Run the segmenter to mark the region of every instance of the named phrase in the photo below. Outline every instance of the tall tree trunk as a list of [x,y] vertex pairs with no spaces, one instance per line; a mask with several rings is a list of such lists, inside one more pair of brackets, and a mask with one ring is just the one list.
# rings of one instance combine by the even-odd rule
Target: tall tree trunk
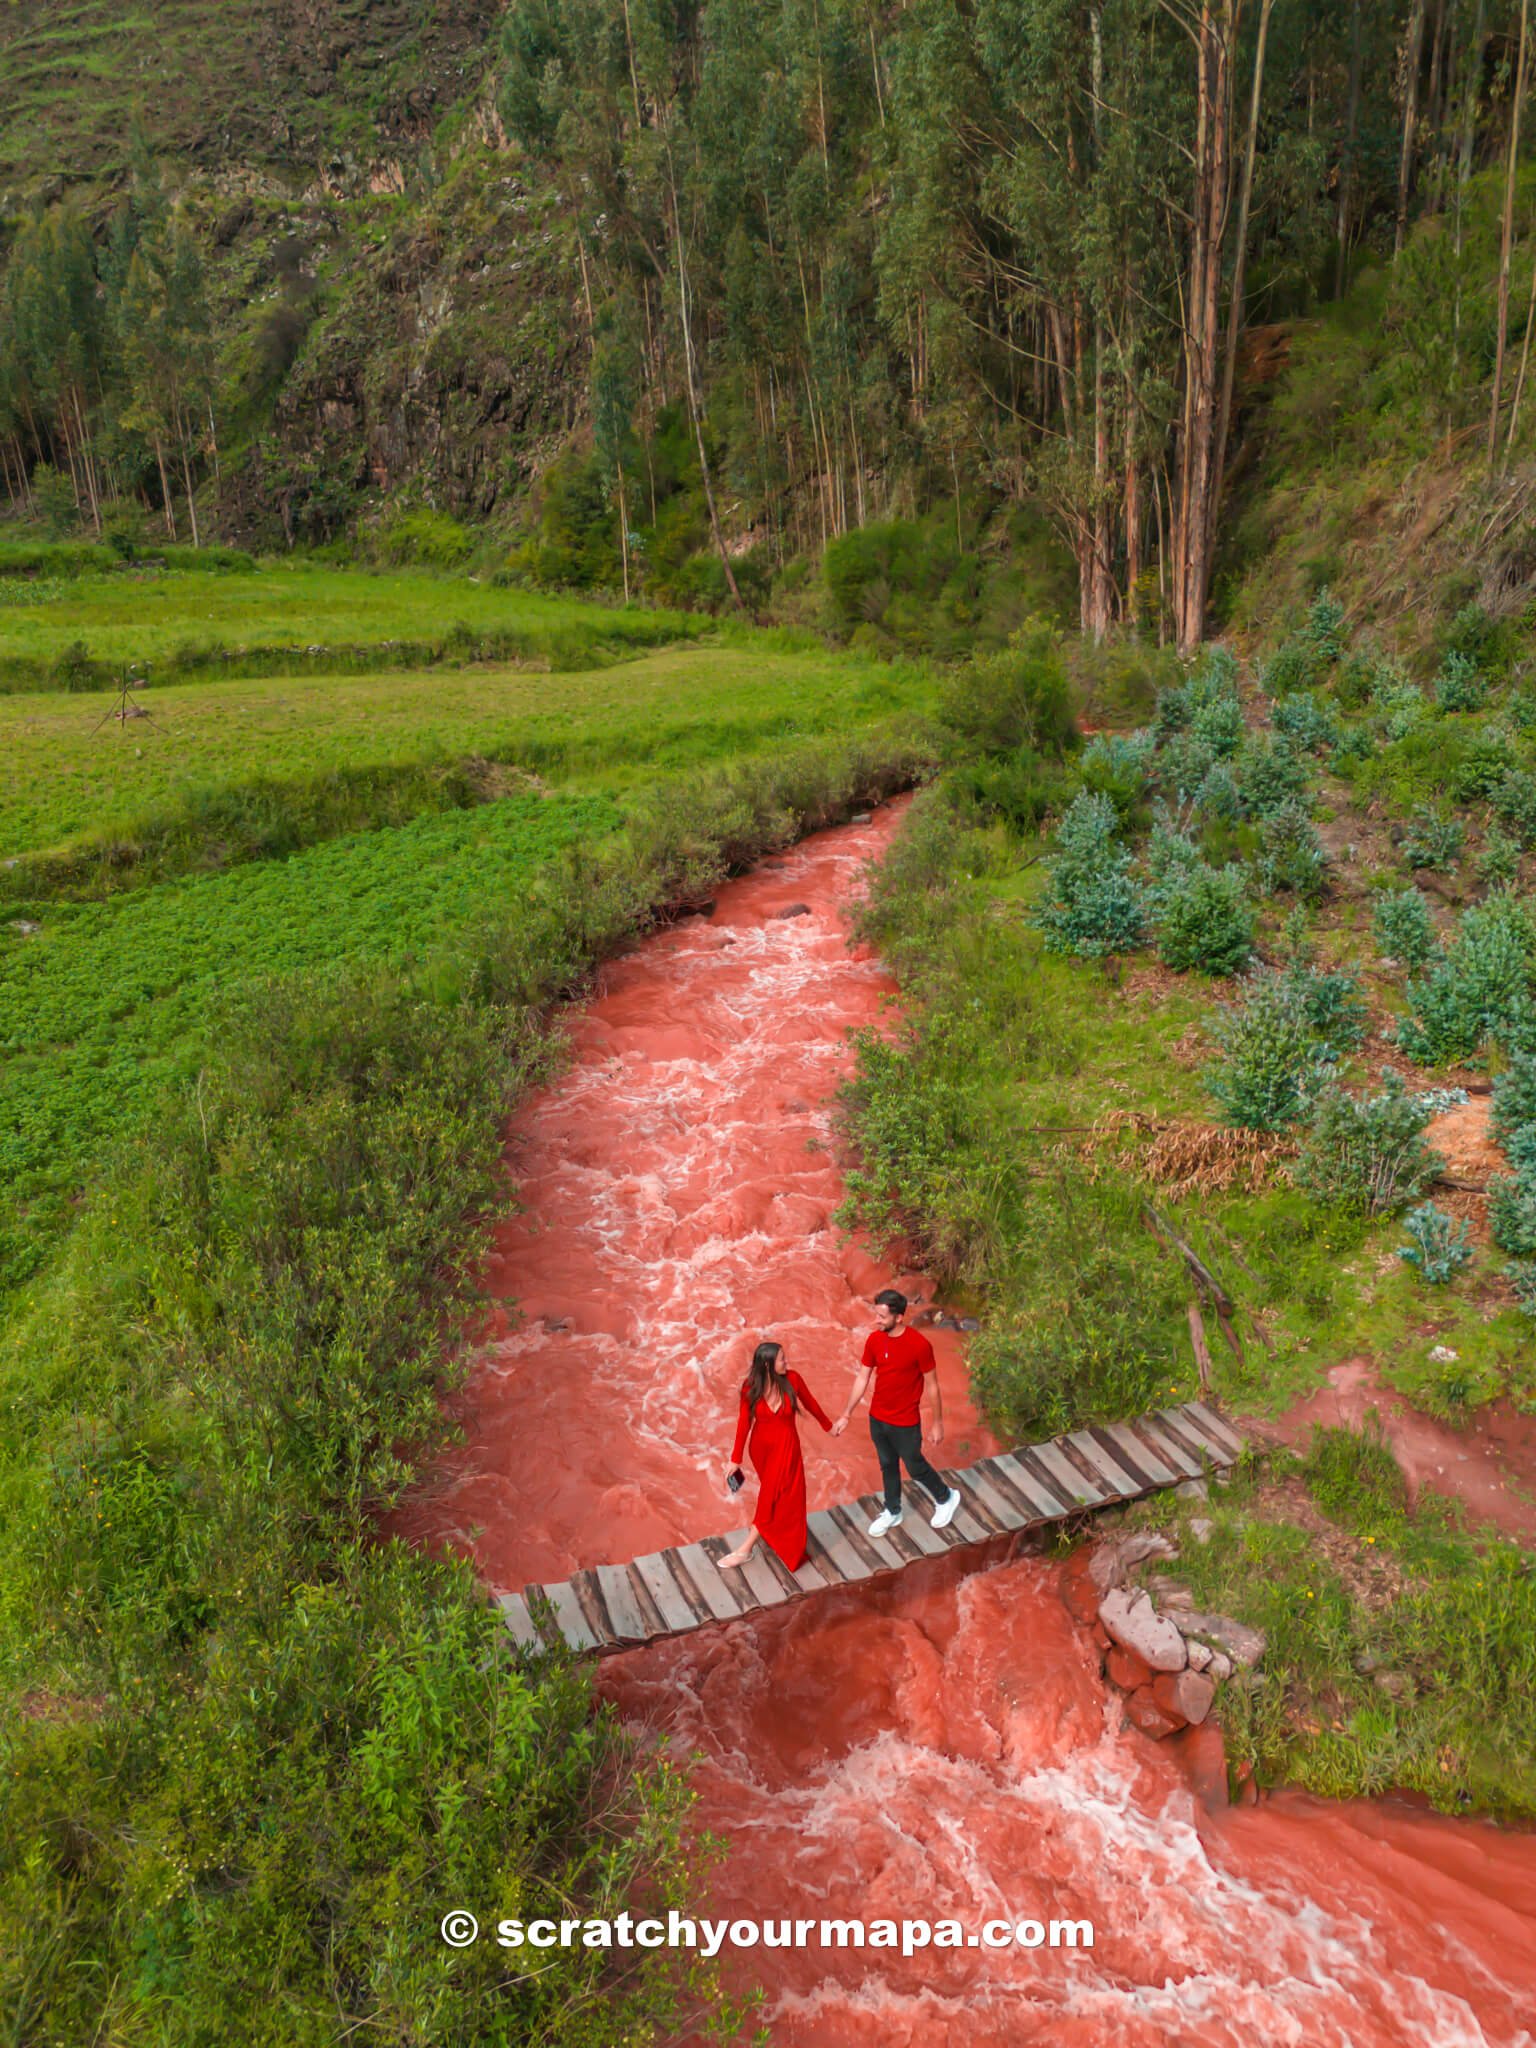
[[669,140],[667,155],[679,289],[680,322],[684,347],[685,380],[711,530],[732,601],[738,610],[745,610],[719,520],[702,427],[702,396],[698,387],[697,370],[691,327],[691,315],[685,243]]
[[1362,61],[1361,0],[1352,0],[1350,53],[1344,135],[1340,166],[1334,294],[1337,298],[1343,294],[1348,254],[1350,211],[1354,185]]
[[1268,27],[1274,0],[1262,0],[1255,53],[1253,80],[1240,193],[1228,323],[1214,461],[1216,487],[1210,499],[1206,540],[1208,549],[1214,552],[1216,519],[1225,478],[1238,349],[1244,317],[1244,294],[1248,233]]
[[1412,181],[1413,159],[1418,103],[1418,84],[1425,13],[1425,0],[1413,0],[1405,44],[1404,108],[1399,162],[1394,243],[1394,257],[1400,254],[1405,240],[1409,198]]
[[154,439],[154,447],[162,492],[162,506],[164,519],[170,539],[175,542],[177,535],[172,495],[167,472],[163,442],[158,432]]
[[1175,543],[1174,605],[1177,642],[1181,654],[1193,651],[1202,636],[1211,572],[1212,497],[1218,485],[1215,442],[1218,415],[1219,297],[1223,230],[1228,197],[1231,111],[1230,68],[1234,0],[1205,0],[1199,18],[1197,79],[1199,108],[1195,156],[1194,217],[1184,343],[1186,388]]
[[1507,342],[1509,285],[1513,232],[1513,218],[1519,134],[1527,68],[1527,37],[1529,0],[1521,0],[1520,29],[1515,87],[1511,111],[1501,239],[1495,367],[1490,407],[1487,448],[1488,470],[1491,478],[1495,467],[1504,364]]

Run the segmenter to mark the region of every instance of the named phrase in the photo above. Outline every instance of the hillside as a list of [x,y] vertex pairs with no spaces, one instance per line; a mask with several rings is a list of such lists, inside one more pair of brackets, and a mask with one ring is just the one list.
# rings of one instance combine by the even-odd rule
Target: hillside
[[324,164],[376,176],[385,160],[411,154],[447,110],[474,91],[481,77],[500,0],[139,0],[127,7],[105,0],[11,0],[6,11],[6,62],[0,70],[0,207],[15,203],[19,194],[123,174],[138,138],[156,152],[187,159],[209,171],[272,164],[315,174]]

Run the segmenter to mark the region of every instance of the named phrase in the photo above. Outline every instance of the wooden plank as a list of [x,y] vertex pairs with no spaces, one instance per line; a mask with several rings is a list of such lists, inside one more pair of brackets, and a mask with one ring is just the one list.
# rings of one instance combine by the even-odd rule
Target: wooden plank
[[1203,1470],[1226,1463],[1226,1453],[1209,1440],[1183,1409],[1164,1409],[1157,1411],[1157,1419],[1160,1430],[1201,1460]]
[[628,1569],[617,1566],[597,1566],[595,1575],[612,1632],[620,1642],[643,1642],[652,1638],[657,1632],[653,1621],[644,1611],[633,1587]]
[[738,1578],[762,1607],[781,1605],[790,1595],[775,1573],[764,1552],[764,1547],[760,1542],[753,1550],[744,1564],[720,1575],[723,1579]]
[[569,1646],[579,1651],[600,1647],[599,1638],[585,1616],[573,1586],[567,1581],[533,1589],[544,1593],[550,1602],[560,1634]]
[[1120,1466],[1105,1446],[1099,1443],[1085,1429],[1070,1434],[1066,1439],[1103,1478],[1108,1484],[1113,1494],[1123,1497],[1134,1496],[1142,1490],[1137,1480]]
[[1150,1486],[1159,1486],[1174,1483],[1179,1475],[1170,1469],[1157,1453],[1124,1426],[1107,1424],[1094,1431],[1123,1462],[1128,1462],[1131,1469],[1145,1474]]
[[1186,1478],[1199,1478],[1205,1471],[1204,1463],[1150,1416],[1140,1416],[1129,1426],[1139,1439],[1151,1445],[1163,1458],[1165,1463],[1173,1467]]
[[1059,1520],[1067,1518],[1078,1511],[1075,1499],[1064,1491],[1060,1482],[1054,1479],[1039,1460],[1034,1447],[1019,1445],[1011,1456],[1028,1476],[1036,1494],[1050,1505],[1049,1520]]
[[1092,1425],[1088,1433],[1105,1447],[1134,1481],[1134,1490],[1138,1495],[1153,1490],[1156,1484],[1150,1468],[1153,1462],[1152,1456],[1137,1440],[1128,1438],[1121,1432],[1112,1438],[1109,1425]]
[[825,1555],[831,1568],[841,1583],[855,1583],[867,1577],[870,1569],[829,1511],[821,1510],[808,1516],[808,1531],[812,1540]]
[[518,1594],[498,1596],[497,1605],[517,1647],[521,1649],[542,1650],[545,1646],[543,1639],[529,1612],[526,1600]]
[[956,1534],[959,1544],[969,1544],[987,1541],[996,1534],[1004,1532],[975,1494],[962,1483],[961,1488],[961,1504],[948,1525],[948,1530]]
[[1015,1531],[1022,1527],[1026,1519],[1020,1507],[991,1479],[984,1461],[967,1469],[964,1476],[969,1492],[983,1504],[1002,1528]]
[[992,1462],[1032,1510],[1031,1521],[1036,1523],[1056,1519],[1059,1513],[1059,1505],[1054,1495],[1012,1453],[1000,1453]]
[[[901,1533],[919,1556],[929,1556],[945,1554],[951,1546],[945,1541],[946,1531],[933,1529],[929,1512],[908,1510],[904,1518]],[[923,1504],[927,1508],[927,1496],[923,1495]]]
[[665,1553],[647,1555],[637,1560],[631,1570],[642,1580],[667,1630],[674,1633],[687,1632],[699,1625],[699,1617],[679,1586],[669,1567]]
[[1004,1468],[1001,1456],[981,1461],[989,1481],[1009,1504],[1016,1519],[1016,1527],[1023,1529],[1037,1522],[1041,1516],[1041,1510],[1032,1492],[1024,1482],[1025,1478],[1020,1467],[1018,1478],[1012,1477]]
[[891,1560],[881,1553],[879,1544],[866,1534],[867,1514],[861,1517],[857,1502],[851,1506],[840,1506],[828,1511],[834,1518],[842,1534],[855,1553],[864,1561],[864,1577],[891,1570]]
[[1193,1401],[1183,1405],[1185,1409],[1202,1428],[1212,1441],[1228,1446],[1227,1457],[1229,1462],[1234,1462],[1241,1454],[1243,1447],[1242,1439],[1218,1416],[1203,1402]]
[[1061,1492],[1078,1506],[1093,1506],[1101,1503],[1106,1496],[1106,1489],[1084,1478],[1053,1441],[1031,1446],[1034,1455]]
[[712,1559],[698,1542],[678,1549],[673,1555],[713,1617],[720,1620],[733,1619],[742,1611],[742,1603],[722,1579]]
[[569,1585],[589,1627],[597,1638],[599,1647],[608,1647],[619,1640],[608,1618],[594,1571],[590,1568],[583,1568],[572,1575]]

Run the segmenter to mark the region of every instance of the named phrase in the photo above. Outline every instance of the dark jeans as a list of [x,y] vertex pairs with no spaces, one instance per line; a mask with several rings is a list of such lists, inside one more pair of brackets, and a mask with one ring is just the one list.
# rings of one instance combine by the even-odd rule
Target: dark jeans
[[903,1462],[911,1479],[922,1484],[938,1505],[949,1499],[950,1488],[929,1463],[921,1448],[921,1424],[895,1425],[870,1416],[869,1428],[882,1473],[885,1508],[894,1515],[900,1513],[902,1504],[900,1468]]

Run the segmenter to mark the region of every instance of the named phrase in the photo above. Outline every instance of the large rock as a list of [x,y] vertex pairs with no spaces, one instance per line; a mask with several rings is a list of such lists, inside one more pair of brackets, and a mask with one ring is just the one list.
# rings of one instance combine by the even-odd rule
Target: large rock
[[1214,1699],[1215,1687],[1209,1676],[1186,1669],[1180,1672],[1160,1674],[1151,1681],[1152,1698],[1163,1712],[1183,1724],[1198,1725],[1206,1719]]
[[1151,1667],[1136,1653],[1116,1645],[1108,1651],[1106,1662],[1107,1675],[1114,1684],[1129,1693],[1150,1682],[1153,1675]]
[[1175,1547],[1165,1538],[1153,1532],[1138,1532],[1113,1540],[1096,1543],[1089,1554],[1088,1574],[1101,1593],[1124,1584],[1128,1570],[1152,1557],[1171,1558],[1177,1555]]
[[1172,1735],[1181,1724],[1165,1712],[1156,1701],[1149,1686],[1129,1694],[1125,1702],[1125,1715],[1128,1722],[1142,1732],[1156,1739]]
[[1115,1588],[1105,1594],[1099,1610],[1099,1620],[1118,1645],[1142,1658],[1153,1671],[1177,1672],[1185,1668],[1188,1654],[1183,1636],[1174,1622],[1158,1614],[1147,1593]]
[[1267,1639],[1262,1631],[1223,1615],[1191,1611],[1177,1613],[1177,1626],[1187,1635],[1198,1637],[1225,1653],[1237,1667],[1250,1669],[1258,1663],[1267,1647]]

